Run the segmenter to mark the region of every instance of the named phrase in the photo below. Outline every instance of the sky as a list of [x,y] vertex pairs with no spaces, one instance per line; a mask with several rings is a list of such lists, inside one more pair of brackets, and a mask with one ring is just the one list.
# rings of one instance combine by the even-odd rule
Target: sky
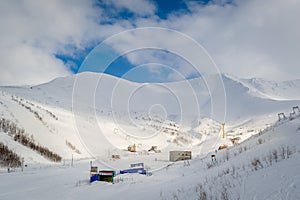
[[[0,61],[0,85],[30,85],[43,83],[58,77],[71,75],[83,71],[90,71],[80,67],[91,51],[101,43],[123,32],[137,28],[158,27],[176,31],[189,37],[202,46],[221,72],[243,78],[263,78],[276,81],[296,79],[300,79],[300,11],[300,0],[201,0],[197,1],[181,0],[56,0],[49,1],[44,0],[2,0],[0,4]],[[202,74],[197,70],[185,59],[167,50],[169,47],[182,45],[182,49],[195,57],[198,52],[194,52],[187,46],[183,45],[171,35],[162,34],[150,36],[154,44],[165,44],[167,49],[139,49],[122,54],[103,71],[99,71],[137,82],[167,82],[198,77]],[[137,43],[142,41],[146,35],[136,35],[132,34],[127,37],[120,38],[111,44],[115,52],[120,53],[124,45],[133,50]]]

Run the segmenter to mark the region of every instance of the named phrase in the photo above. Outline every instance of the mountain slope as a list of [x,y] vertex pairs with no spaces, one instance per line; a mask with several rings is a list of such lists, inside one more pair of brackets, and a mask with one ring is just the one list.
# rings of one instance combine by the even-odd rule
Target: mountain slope
[[[88,177],[89,161],[76,161],[73,167],[60,167],[56,166],[50,167],[44,167],[36,169],[30,167],[23,172],[7,173],[0,173],[1,178],[0,185],[0,199],[36,199],[43,195],[43,199],[92,199],[98,197],[102,199],[181,199],[185,200],[196,199],[243,199],[266,199],[275,200],[279,199],[292,200],[300,198],[300,194],[299,190],[300,184],[299,174],[300,152],[298,143],[300,135],[300,119],[299,117],[291,121],[287,120],[279,123],[272,129],[260,135],[254,136],[239,145],[218,152],[216,156],[218,163],[213,166],[210,155],[202,158],[196,158],[191,161],[189,166],[185,165],[184,161],[175,163],[167,168],[153,172],[152,176],[146,176],[133,174],[119,175],[115,178],[115,184],[102,182],[88,183]],[[100,168],[106,167],[97,163]],[[11,188],[19,188],[17,192]],[[49,192],[50,188],[53,192]]]
[[299,100],[300,98],[299,88],[300,86],[300,81],[299,79],[290,81],[283,81],[279,82],[271,81],[264,80],[264,79],[253,78],[251,79],[241,79],[241,82],[251,88],[253,91],[261,94],[267,98],[271,98],[275,100]]
[[[1,117],[12,121],[20,127],[25,129],[28,134],[33,136],[36,142],[61,155],[63,159],[82,158],[94,156],[111,165],[111,154],[119,154],[130,162],[135,158],[123,150],[132,144],[139,144],[139,151],[147,150],[154,145],[158,146],[163,150],[159,157],[166,162],[168,155],[168,151],[173,149],[190,149],[197,155],[204,155],[222,144],[231,144],[229,139],[220,139],[220,128],[223,121],[221,110],[214,108],[225,105],[226,109],[226,131],[230,137],[240,136],[242,140],[256,134],[277,121],[277,112],[290,112],[292,106],[299,105],[300,100],[280,100],[266,97],[268,91],[264,91],[266,95],[262,97],[252,92],[255,85],[245,84],[245,80],[234,79],[226,75],[221,76],[225,88],[226,102],[222,102],[223,97],[218,93],[223,89],[219,87],[208,87],[207,84],[212,84],[220,77],[217,75],[193,79],[188,81],[162,84],[143,84],[131,82],[104,74],[88,73],[83,73],[74,76],[59,78],[45,84],[29,87],[0,87],[0,105]],[[45,162],[36,152],[24,151],[10,138],[4,133],[0,133],[1,140],[5,141],[29,162]],[[165,162],[152,167],[154,168],[165,165]],[[291,89],[287,94],[292,94],[295,89]],[[148,158],[155,159],[149,154]],[[147,159],[141,155],[141,159]],[[212,95],[215,99],[211,100]]]

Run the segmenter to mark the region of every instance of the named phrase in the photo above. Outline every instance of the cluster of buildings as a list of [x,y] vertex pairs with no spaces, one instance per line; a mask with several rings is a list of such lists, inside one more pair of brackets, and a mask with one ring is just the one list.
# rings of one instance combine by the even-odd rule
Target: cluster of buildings
[[[138,174],[147,175],[151,175],[151,173],[147,172],[145,168],[144,167],[144,163],[133,163],[135,164],[130,164],[130,168],[118,171],[107,169],[105,169],[99,170],[97,166],[92,166],[92,164],[91,163],[90,176],[90,182],[101,181],[110,182],[114,183],[114,177],[115,177],[120,174],[134,173]],[[170,151],[169,156],[169,160],[173,162],[187,160],[191,160],[192,156],[192,155],[191,151]]]

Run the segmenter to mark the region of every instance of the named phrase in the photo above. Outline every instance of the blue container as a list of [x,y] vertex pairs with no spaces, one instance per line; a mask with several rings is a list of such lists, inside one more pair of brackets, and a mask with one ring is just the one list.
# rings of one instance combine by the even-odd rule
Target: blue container
[[140,168],[138,169],[130,169],[122,170],[121,169],[120,174],[130,173],[133,173],[146,174],[146,170],[142,169],[144,168]]
[[90,177],[90,183],[95,182],[93,181],[98,181],[99,179],[99,174],[97,174]]
[[146,170],[142,169],[143,170],[139,170],[138,173],[141,174],[146,175]]

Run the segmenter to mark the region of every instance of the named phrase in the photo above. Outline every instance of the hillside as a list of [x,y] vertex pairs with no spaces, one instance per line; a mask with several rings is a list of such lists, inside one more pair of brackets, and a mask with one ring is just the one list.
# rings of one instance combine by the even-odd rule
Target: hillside
[[253,79],[246,79],[242,80],[243,83],[250,87],[255,91],[260,93],[268,98],[283,100],[299,100],[300,96],[299,90],[298,89],[300,86],[300,81],[299,79],[291,81],[280,81],[282,82],[267,81],[263,79],[251,78]]
[[[137,158],[125,151],[128,145],[137,144],[141,153],[154,145],[159,147],[163,152],[158,155],[140,156],[140,160],[157,158],[164,161],[149,167],[153,169],[166,165],[169,150],[180,149],[191,149],[197,157],[204,155],[223,144],[232,145],[229,139],[239,137],[241,141],[257,133],[276,122],[278,112],[284,112],[288,115],[292,107],[300,104],[299,99],[289,100],[282,100],[268,99],[252,92],[254,85],[247,87],[244,80],[234,79],[227,75],[222,75],[226,97],[226,102],[221,102],[222,97],[218,98],[219,87],[210,92],[206,84],[212,84],[219,76],[202,77],[186,81],[171,83],[146,84],[134,83],[108,75],[92,73],[83,73],[69,77],[58,78],[48,83],[36,86],[18,87],[1,87],[0,99],[1,117],[21,129],[38,144],[61,156],[63,160],[80,159],[94,157],[106,162],[108,166],[119,169],[121,164],[110,161],[111,154],[119,154],[126,159],[125,166]],[[52,163],[49,159],[14,140],[11,134],[2,131],[0,135],[1,141],[18,154],[25,158],[25,163]],[[220,139],[221,132],[222,114],[212,106],[226,106],[225,128],[228,135],[228,139]],[[284,92],[292,94],[296,91],[292,90]],[[212,101],[211,96],[218,100]],[[214,101],[215,105],[210,105]]]
[[[276,123],[270,130],[250,138],[246,141],[236,146],[217,152],[217,164],[213,165],[209,154],[202,158],[194,158],[187,167],[183,161],[174,163],[175,164],[152,173],[152,176],[136,175],[118,175],[115,180],[115,184],[102,182],[88,183],[89,170],[89,161],[76,161],[73,167],[65,166],[43,166],[38,168],[30,167],[23,172],[7,173],[0,172],[1,179],[0,184],[0,199],[39,199],[41,196],[45,199],[91,199],[95,198],[108,199],[181,199],[185,200],[198,199],[268,199],[272,200],[281,199],[292,200],[300,198],[300,193],[298,189],[300,185],[299,173],[300,151],[298,143],[300,135],[300,117],[293,120],[288,120]],[[17,188],[17,192],[11,189],[12,188]],[[148,160],[147,164],[152,163]]]

